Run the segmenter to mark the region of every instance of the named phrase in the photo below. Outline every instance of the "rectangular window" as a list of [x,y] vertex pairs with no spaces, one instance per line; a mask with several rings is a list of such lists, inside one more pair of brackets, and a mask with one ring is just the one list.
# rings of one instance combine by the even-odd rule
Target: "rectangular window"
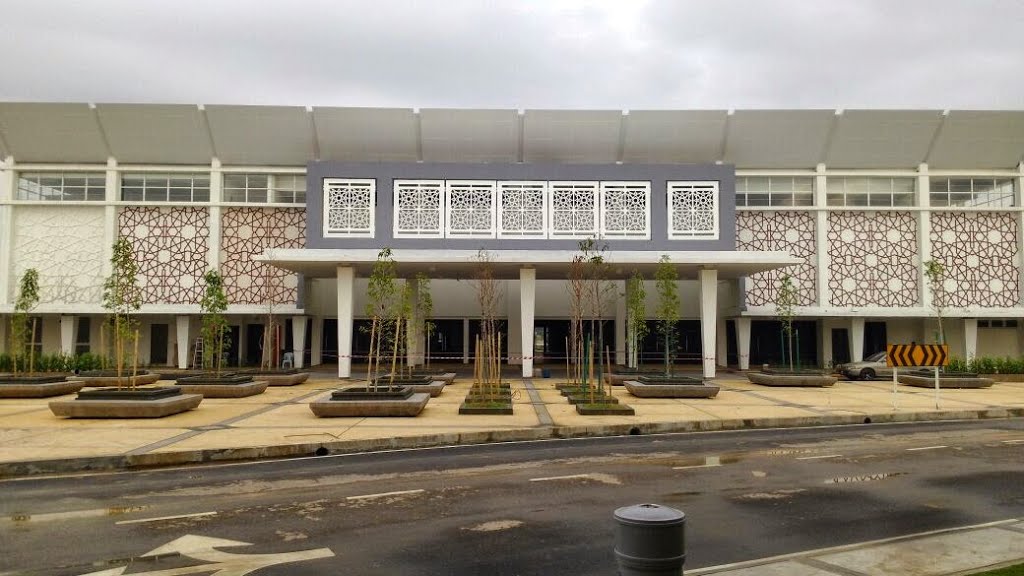
[[105,172],[23,172],[18,175],[17,199],[32,201],[103,201],[105,197]]
[[371,179],[324,179],[324,199],[323,232],[324,237],[374,237],[375,195],[376,181]]
[[719,239],[718,199],[719,193],[719,183],[715,181],[669,181],[668,186],[668,239]]
[[443,180],[396,180],[394,182],[394,215],[393,234],[395,238],[443,238],[443,201],[445,184]]
[[560,181],[549,183],[550,199],[550,208],[549,221],[551,225],[549,238],[578,239],[596,237],[598,230],[598,204],[599,186],[598,182],[583,182]]
[[826,195],[828,206],[870,207],[892,207],[915,206],[915,178],[865,177],[828,177]]
[[77,319],[77,324],[75,342],[75,354],[78,355],[90,352],[91,319],[86,316],[82,316]]
[[209,202],[210,174],[190,173],[127,173],[122,176],[121,191],[121,197],[122,201],[139,202],[171,202],[180,203]]
[[601,182],[600,187],[601,202],[600,227],[602,237],[617,238],[650,239],[650,182]]
[[943,207],[1007,208],[1015,206],[1013,178],[930,178],[930,201],[932,206]]
[[223,200],[230,203],[289,204],[305,204],[306,180],[304,175],[294,174],[253,174],[225,173],[223,183]]
[[460,180],[447,180],[446,185],[446,211],[445,220],[446,236],[452,238],[494,238],[496,234],[495,226],[496,220],[496,181]]
[[736,205],[753,207],[770,206],[814,206],[814,177],[784,177],[780,176],[762,177],[750,177],[736,177]]
[[276,174],[271,176],[270,202],[274,203],[293,204],[305,204],[306,200],[306,176],[302,174]]
[[548,227],[548,204],[547,181],[506,181],[497,183],[498,191],[498,227],[497,234],[499,238],[546,238]]

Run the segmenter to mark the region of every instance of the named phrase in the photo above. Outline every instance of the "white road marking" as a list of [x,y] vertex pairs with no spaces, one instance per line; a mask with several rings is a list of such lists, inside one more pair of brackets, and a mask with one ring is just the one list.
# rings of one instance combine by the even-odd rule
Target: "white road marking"
[[1024,443],[1024,439],[1015,439],[1011,440],[1006,440],[1002,441],[1002,443],[1009,444],[1017,444]]
[[714,467],[718,467],[722,465],[721,463],[720,456],[706,456],[705,459],[705,463],[700,465],[684,466],[673,467],[674,470],[694,469]]
[[131,506],[127,507],[118,507],[94,509],[60,512],[36,514],[14,514],[0,519],[12,522],[32,522],[62,520],[111,516],[120,515],[145,510],[147,506]]
[[944,445],[939,445],[935,446],[922,447],[912,448],[907,448],[906,451],[915,451],[928,450],[948,448],[948,446]]
[[825,455],[811,456],[794,458],[797,460],[812,460],[817,459],[836,458],[843,457],[839,454],[834,454],[830,455]]
[[139,519],[126,520],[115,522],[116,525],[134,524],[168,520],[172,520],[197,517],[212,516],[218,513],[214,511],[209,512],[204,512],[188,514],[158,517]]
[[462,530],[466,530],[478,532],[489,532],[505,530],[518,527],[523,525],[523,522],[518,520],[500,520],[487,522],[468,528],[462,528]]
[[397,491],[372,494],[352,496],[347,497],[346,500],[350,501],[357,500],[364,500],[382,498],[393,496],[416,494],[425,492],[425,489],[417,489],[413,490]]
[[589,474],[576,474],[574,475],[570,475],[550,477],[532,478],[528,480],[531,482],[552,481],[563,480],[580,479],[585,478],[589,478],[592,476]]

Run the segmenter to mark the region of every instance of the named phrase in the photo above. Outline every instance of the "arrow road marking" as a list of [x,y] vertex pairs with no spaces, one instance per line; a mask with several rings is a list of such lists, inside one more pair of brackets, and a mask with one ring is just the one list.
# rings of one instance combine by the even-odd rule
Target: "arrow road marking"
[[[189,574],[209,573],[215,576],[242,576],[261,569],[275,565],[324,558],[333,557],[334,553],[327,548],[272,554],[237,554],[215,550],[219,547],[251,546],[250,543],[196,535],[186,535],[149,552],[144,556],[154,556],[175,553],[195,559],[209,562],[210,564],[134,573],[133,576],[177,576]],[[127,566],[80,575],[83,576],[121,576],[128,567]]]

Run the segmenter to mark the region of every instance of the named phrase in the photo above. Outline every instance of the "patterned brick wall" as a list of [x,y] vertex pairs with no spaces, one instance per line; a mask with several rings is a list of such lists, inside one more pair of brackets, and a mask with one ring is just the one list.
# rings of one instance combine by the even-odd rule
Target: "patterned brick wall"
[[1020,258],[1017,247],[1018,226],[1014,215],[1009,213],[936,212],[931,215],[931,229],[932,257],[942,263],[946,271],[945,292],[946,296],[945,307],[1009,307],[1018,306]]
[[871,306],[890,307],[911,307],[919,304],[917,229],[915,214],[902,212],[845,211],[828,214],[829,288],[831,292],[831,305],[845,307]]
[[294,304],[298,298],[297,276],[252,260],[253,256],[262,254],[266,248],[303,248],[305,243],[306,223],[304,209],[242,208],[227,208],[222,213],[222,268],[225,278],[225,286],[229,302],[233,304],[266,304],[269,297],[274,304]]
[[788,251],[794,256],[805,259],[803,264],[779,270],[756,274],[749,278],[746,285],[746,303],[750,306],[773,306],[779,280],[782,274],[789,274],[798,290],[798,306],[811,306],[815,305],[817,285],[816,275],[815,218],[812,213],[789,211],[737,211],[737,250],[748,251]]
[[142,288],[144,304],[198,304],[203,290],[202,276],[208,268],[207,261],[209,230],[209,212],[204,208],[168,207],[126,207],[120,212],[118,221],[119,235],[127,237],[131,241],[140,270],[140,284]]
[[19,206],[14,209],[13,228],[12,265],[9,298],[13,303],[21,277],[28,268],[35,268],[40,273],[40,304],[98,304],[101,300],[103,280],[104,236],[104,209],[92,207]]

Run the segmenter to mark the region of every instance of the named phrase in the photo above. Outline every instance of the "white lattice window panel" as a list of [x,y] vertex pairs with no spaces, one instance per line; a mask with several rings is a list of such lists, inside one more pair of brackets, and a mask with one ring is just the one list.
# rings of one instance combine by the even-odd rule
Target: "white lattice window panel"
[[668,239],[719,239],[719,183],[715,181],[669,181],[667,185],[668,189]]
[[394,218],[393,237],[398,238],[443,238],[442,205],[445,185],[444,180],[394,180]]
[[323,232],[324,237],[374,237],[375,191],[375,179],[324,179]]
[[446,185],[446,235],[450,238],[494,238],[496,234],[496,181],[458,180],[447,180]]
[[650,239],[650,182],[601,182],[600,187],[601,208],[600,213],[600,225],[601,237],[616,238]]
[[578,239],[596,237],[598,230],[598,199],[599,189],[598,182],[561,182],[549,182],[550,198],[550,238]]
[[498,183],[498,227],[497,234],[499,238],[546,238],[548,229],[548,208],[547,181],[507,181]]

